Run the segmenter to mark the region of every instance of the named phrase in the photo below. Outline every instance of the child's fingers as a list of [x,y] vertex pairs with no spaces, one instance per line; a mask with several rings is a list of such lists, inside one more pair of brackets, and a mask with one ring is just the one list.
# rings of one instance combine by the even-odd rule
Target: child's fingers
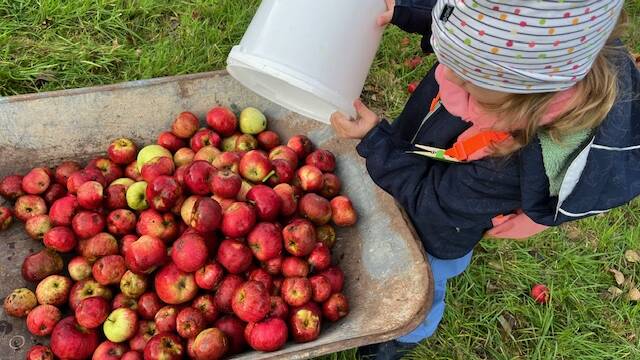
[[362,102],[360,99],[356,99],[353,104],[357,113],[359,117],[368,121],[372,120],[377,118],[377,115],[367,107]]
[[377,19],[377,24],[382,27],[388,25],[391,21],[393,14],[391,11],[387,11],[379,16]]

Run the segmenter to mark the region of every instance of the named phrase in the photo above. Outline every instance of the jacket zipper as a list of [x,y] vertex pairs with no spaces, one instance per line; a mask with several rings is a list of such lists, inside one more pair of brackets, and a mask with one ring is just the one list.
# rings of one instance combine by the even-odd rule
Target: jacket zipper
[[421,130],[427,121],[437,112],[438,112],[441,107],[441,103],[439,102],[438,102],[434,110],[429,112],[422,121],[417,131],[411,141],[412,144],[415,144],[416,139],[418,136]]

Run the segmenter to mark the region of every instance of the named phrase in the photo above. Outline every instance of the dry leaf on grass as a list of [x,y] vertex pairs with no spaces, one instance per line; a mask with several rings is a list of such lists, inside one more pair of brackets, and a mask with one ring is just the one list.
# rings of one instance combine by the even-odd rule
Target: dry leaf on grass
[[633,263],[640,262],[640,255],[637,251],[633,250],[627,250],[626,252],[625,250],[624,256],[627,261]]
[[615,269],[612,268],[608,270],[614,275],[615,280],[617,284],[617,285],[621,285],[624,283],[625,279],[624,275],[619,271]]
[[613,299],[617,298],[618,297],[623,294],[623,291],[620,289],[616,287],[613,286],[608,289],[608,293],[610,294],[610,298]]
[[637,288],[633,288],[629,291],[628,295],[628,299],[632,301],[640,301],[640,292]]

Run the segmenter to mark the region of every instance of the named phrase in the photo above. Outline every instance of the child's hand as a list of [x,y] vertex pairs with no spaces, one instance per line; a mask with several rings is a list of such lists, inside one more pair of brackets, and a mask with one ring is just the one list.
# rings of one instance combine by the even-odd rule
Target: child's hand
[[387,7],[387,11],[386,11],[378,17],[377,21],[378,25],[382,27],[385,26],[390,23],[393,16],[395,5],[395,0],[385,0]]
[[337,135],[342,138],[355,139],[361,139],[374,127],[380,122],[379,117],[365,106],[359,98],[354,102],[354,106],[358,115],[357,119],[353,119],[339,112],[332,113],[331,122]]

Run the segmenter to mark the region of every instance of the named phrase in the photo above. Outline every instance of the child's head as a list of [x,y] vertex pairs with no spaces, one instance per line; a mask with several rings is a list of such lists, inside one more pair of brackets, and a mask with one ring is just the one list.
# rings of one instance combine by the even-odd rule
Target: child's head
[[535,133],[547,107],[557,92],[575,87],[576,95],[565,113],[547,127],[552,136],[561,137],[563,133],[595,127],[602,121],[614,103],[617,92],[617,82],[615,72],[608,62],[603,50],[614,31],[623,7],[623,0],[578,2],[560,1],[533,1],[439,0],[433,11],[432,44],[439,61],[450,69],[446,75],[449,80],[460,85],[489,110],[499,114],[505,128],[517,123],[520,130],[515,134],[519,144],[526,144]]

